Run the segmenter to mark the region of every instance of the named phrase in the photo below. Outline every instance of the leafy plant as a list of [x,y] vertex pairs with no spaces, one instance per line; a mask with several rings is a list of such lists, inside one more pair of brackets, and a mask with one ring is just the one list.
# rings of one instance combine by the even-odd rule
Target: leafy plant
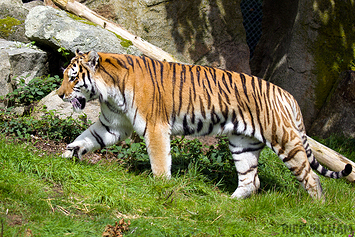
[[57,52],[61,54],[61,56],[65,58],[66,62],[63,66],[67,66],[68,65],[70,60],[69,59],[70,53],[71,52],[66,49],[67,48],[62,47],[59,47],[57,50]]
[[59,86],[61,82],[61,78],[57,75],[51,77],[49,74],[48,76],[36,77],[26,84],[25,77],[14,78],[17,84],[16,89],[12,92],[3,97],[3,100],[5,100],[9,106],[20,105],[29,105],[36,101],[41,99],[54,90]]
[[78,136],[90,125],[91,121],[84,121],[76,119],[70,117],[66,119],[62,119],[58,116],[57,112],[53,110],[47,111],[45,113],[39,120],[31,116],[24,116],[20,117],[14,116],[10,108],[5,110],[0,110],[0,131],[1,133],[14,135],[22,139],[29,139],[31,135],[38,136],[43,138],[48,139],[59,141],[70,142]]

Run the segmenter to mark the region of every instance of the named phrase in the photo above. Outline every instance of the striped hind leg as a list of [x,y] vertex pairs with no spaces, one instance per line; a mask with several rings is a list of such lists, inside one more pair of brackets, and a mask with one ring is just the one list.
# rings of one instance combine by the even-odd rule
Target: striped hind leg
[[306,152],[301,140],[296,138],[288,142],[284,146],[284,151],[280,152],[277,148],[278,146],[274,147],[274,151],[275,149],[277,154],[278,153],[280,158],[290,170],[303,187],[309,194],[312,198],[317,199],[323,199],[322,193],[322,189],[320,181],[318,175],[312,170],[309,162],[307,156]]
[[229,138],[229,148],[232,154],[232,157],[235,163],[238,175],[238,187],[232,195],[232,198],[245,198],[256,192],[260,186],[260,182],[258,177],[257,170],[258,160],[260,153],[264,146],[265,145],[254,138],[242,135],[231,135]]

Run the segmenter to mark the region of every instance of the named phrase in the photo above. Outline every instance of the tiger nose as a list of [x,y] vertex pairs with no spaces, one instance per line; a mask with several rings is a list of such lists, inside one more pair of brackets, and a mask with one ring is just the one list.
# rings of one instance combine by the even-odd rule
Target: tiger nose
[[64,93],[58,93],[58,95],[62,100],[64,97]]

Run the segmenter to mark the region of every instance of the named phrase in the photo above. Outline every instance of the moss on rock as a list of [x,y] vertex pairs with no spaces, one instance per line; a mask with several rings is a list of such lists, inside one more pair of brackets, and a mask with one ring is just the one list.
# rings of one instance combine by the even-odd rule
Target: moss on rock
[[15,31],[17,26],[21,25],[24,22],[15,18],[7,16],[8,17],[0,19],[0,35],[2,38],[6,38]]
[[315,90],[316,96],[316,106],[320,108],[327,102],[327,98],[329,99],[339,81],[339,76],[341,72],[348,70],[354,67],[355,43],[355,32],[353,23],[355,22],[355,16],[353,13],[355,10],[355,5],[347,1],[338,1],[334,2],[330,1],[320,1],[314,6],[314,10],[318,15],[320,27],[317,32],[318,34],[317,38],[313,47],[313,53],[316,65],[316,69],[317,81]]
[[[68,16],[74,20],[88,25],[99,26],[99,25],[83,18],[76,15],[75,14],[67,13]],[[115,34],[117,38],[121,40],[121,46],[126,48],[133,45],[133,43],[129,40],[124,39],[124,38],[117,34],[113,32],[111,32]]]
[[74,20],[75,20],[88,25],[98,26],[98,24],[96,24],[79,16],[76,15],[68,12],[66,12],[68,16]]

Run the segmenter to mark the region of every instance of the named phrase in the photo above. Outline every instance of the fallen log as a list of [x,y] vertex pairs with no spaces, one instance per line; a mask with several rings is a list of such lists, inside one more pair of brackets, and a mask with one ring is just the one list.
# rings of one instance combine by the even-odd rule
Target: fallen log
[[314,155],[317,160],[323,165],[334,171],[339,171],[343,170],[346,164],[351,164],[353,168],[352,172],[346,178],[348,181],[355,182],[355,163],[344,156],[322,144],[309,137],[307,137],[307,139]]
[[[117,24],[112,22],[86,7],[86,6],[77,2],[73,0],[52,0],[54,4],[67,11],[84,18],[92,22],[101,26],[106,29],[115,33],[123,38],[131,41],[133,45],[137,47],[144,54],[154,59],[162,61],[175,62],[180,62],[171,55],[160,48],[149,43],[150,42],[145,41],[139,37],[132,34]],[[355,163],[340,154],[316,141],[309,137],[307,137],[308,141],[316,159],[331,170],[335,171],[339,171],[344,169],[346,164],[351,164],[353,168],[352,173],[345,178],[351,182],[355,182]]]
[[137,47],[143,54],[157,60],[163,61],[174,62],[180,62],[170,54],[166,52],[160,48],[148,42],[137,36],[132,34],[117,24],[101,16],[84,5],[76,1],[72,0],[52,0],[54,4],[55,4],[64,10],[68,11],[76,15],[84,18],[94,23],[99,25],[108,30],[118,35],[127,40],[131,41],[133,45]]

